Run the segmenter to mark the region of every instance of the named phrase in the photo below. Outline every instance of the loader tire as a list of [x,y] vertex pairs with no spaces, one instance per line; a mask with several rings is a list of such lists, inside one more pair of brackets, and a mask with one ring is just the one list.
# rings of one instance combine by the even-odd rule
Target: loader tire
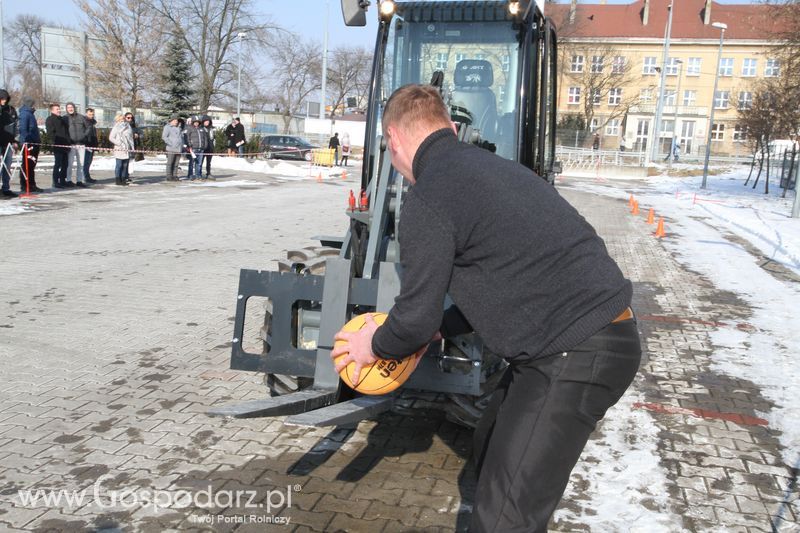
[[[287,251],[287,259],[279,261],[279,272],[287,272],[306,273],[318,275],[324,275],[326,258],[332,256],[338,256],[340,250],[333,248],[319,246]],[[279,374],[265,373],[264,382],[268,389],[271,397],[279,396],[306,389],[313,385],[313,378]],[[272,311],[271,303],[269,303],[266,310],[264,324],[262,328],[263,354],[268,354],[270,350]]]

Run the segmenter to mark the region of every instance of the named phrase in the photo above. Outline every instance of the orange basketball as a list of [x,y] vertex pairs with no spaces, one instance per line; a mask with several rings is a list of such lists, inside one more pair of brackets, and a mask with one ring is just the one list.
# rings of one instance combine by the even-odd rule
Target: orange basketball
[[[380,359],[371,365],[366,366],[361,369],[358,383],[354,383],[352,378],[356,363],[350,363],[339,373],[341,378],[348,386],[361,393],[371,395],[382,395],[393,391],[402,385],[416,368],[418,362],[427,349],[427,345],[416,353],[401,360],[389,359]],[[366,313],[353,318],[343,327],[343,331],[359,331],[365,324],[366,315],[371,315],[378,326],[384,323],[388,315],[384,313]],[[345,341],[336,341],[336,347]]]

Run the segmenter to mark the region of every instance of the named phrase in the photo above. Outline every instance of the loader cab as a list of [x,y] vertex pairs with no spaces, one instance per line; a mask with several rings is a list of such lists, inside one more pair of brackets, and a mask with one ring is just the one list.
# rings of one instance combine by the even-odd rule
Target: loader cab
[[[381,122],[384,106],[390,95],[401,86],[412,83],[432,83],[438,87],[456,125],[469,126],[474,140],[502,157],[520,162],[551,182],[555,141],[555,32],[536,6],[528,2],[502,1],[428,1],[392,2],[392,13],[387,16],[381,10],[368,114],[365,153],[367,161],[374,163],[380,155],[376,140],[382,135]],[[367,164],[363,181],[366,186],[371,165]]]

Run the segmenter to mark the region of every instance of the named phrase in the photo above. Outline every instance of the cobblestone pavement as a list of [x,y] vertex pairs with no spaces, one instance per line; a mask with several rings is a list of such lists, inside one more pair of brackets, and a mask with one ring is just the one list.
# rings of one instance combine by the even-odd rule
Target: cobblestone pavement
[[[344,233],[346,221],[341,211],[356,181],[287,181],[245,173],[221,172],[221,183],[235,179],[235,186],[166,185],[144,175],[137,186],[124,189],[111,186],[41,195],[31,212],[0,218],[0,362],[0,530],[53,531],[109,530],[310,531],[451,531],[467,524],[474,493],[469,432],[444,420],[438,410],[424,409],[389,413],[353,428],[308,429],[284,426],[279,419],[224,420],[206,416],[209,407],[264,397],[260,376],[227,370],[239,267],[268,268],[289,249],[311,244],[310,235]],[[776,437],[757,415],[771,408],[752,385],[710,372],[708,329],[733,317],[745,324],[749,310],[733,295],[717,291],[709,281],[681,268],[646,229],[629,221],[623,201],[599,198],[565,186],[563,192],[595,225],[635,286],[637,309],[649,356],[633,389],[645,400],[633,405],[647,414],[659,428],[658,459],[668,478],[666,511],[677,517],[670,530],[770,531],[771,519],[781,510],[786,531],[797,527],[797,492],[783,495],[794,478],[781,460]],[[582,488],[591,485],[578,468],[563,508],[571,518],[551,524],[554,530],[585,530]],[[49,490],[65,490],[59,503],[43,501]],[[38,502],[22,501],[40,490]],[[604,442],[602,425],[593,440]]]

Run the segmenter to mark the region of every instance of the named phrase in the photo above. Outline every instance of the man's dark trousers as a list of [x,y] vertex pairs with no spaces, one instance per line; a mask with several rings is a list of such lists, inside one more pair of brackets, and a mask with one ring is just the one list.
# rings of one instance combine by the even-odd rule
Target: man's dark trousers
[[474,451],[478,477],[476,505],[472,516],[470,532],[545,532],[549,521],[567,485],[570,474],[593,430],[608,408],[616,403],[631,383],[639,367],[641,351],[635,319],[610,324],[569,351],[541,358],[514,360],[507,369],[475,433]]
[[67,171],[68,152],[62,151],[58,149],[54,149],[54,164],[52,178],[53,186],[66,184]]
[[93,148],[87,147],[84,153],[83,169],[84,173],[84,179],[91,179],[90,173],[90,169],[93,161],[94,152]]

